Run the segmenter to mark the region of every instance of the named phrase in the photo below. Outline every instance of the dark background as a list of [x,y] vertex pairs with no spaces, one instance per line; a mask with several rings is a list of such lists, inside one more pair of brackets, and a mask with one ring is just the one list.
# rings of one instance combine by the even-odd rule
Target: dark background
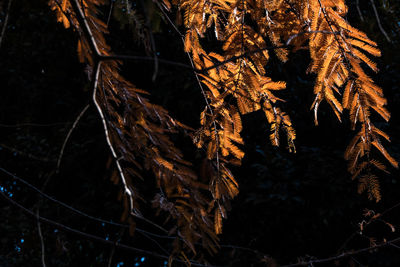
[[[339,123],[328,105],[323,104],[319,111],[319,126],[315,127],[310,109],[313,98],[313,75],[305,75],[309,57],[306,51],[299,51],[285,65],[273,57],[267,69],[273,79],[287,81],[288,89],[279,96],[287,100],[282,106],[291,117],[297,132],[297,154],[288,153],[283,144],[280,148],[271,147],[268,136],[268,123],[261,112],[243,116],[244,122],[245,156],[242,166],[233,169],[240,186],[240,194],[232,203],[232,209],[224,223],[220,253],[206,258],[213,264],[238,266],[262,266],[295,262],[301,257],[305,259],[322,258],[334,255],[341,249],[347,250],[368,247],[372,236],[378,242],[398,237],[400,222],[399,209],[394,208],[379,221],[373,223],[359,236],[359,223],[366,218],[362,215],[366,209],[382,212],[399,203],[400,182],[398,169],[390,169],[391,174],[379,174],[383,196],[379,204],[368,200],[366,194],[357,195],[357,181],[353,181],[347,171],[343,153],[353,134],[346,120]],[[118,199],[119,186],[109,181],[114,169],[108,163],[110,156],[99,117],[93,106],[85,113],[68,142],[59,173],[55,172],[56,161],[63,142],[73,122],[85,105],[91,102],[91,90],[83,65],[79,63],[76,53],[77,35],[56,22],[55,15],[44,0],[19,0],[12,3],[6,34],[0,49],[0,167],[16,174],[55,198],[93,216],[119,222],[123,206]],[[377,118],[377,125],[391,136],[392,142],[386,146],[393,157],[400,161],[400,93],[399,89],[400,39],[400,3],[393,1],[375,1],[383,27],[392,41],[387,41],[378,27],[370,1],[362,1],[363,22],[353,1],[347,1],[350,9],[347,19],[379,43],[383,56],[378,60],[380,72],[372,77],[384,90],[392,116],[388,125]],[[205,104],[192,72],[178,67],[161,64],[156,81],[152,82],[153,66],[151,62],[126,62],[121,72],[136,85],[151,92],[152,101],[167,108],[175,118],[195,128],[199,126],[198,117]],[[164,260],[118,249],[74,235],[42,223],[47,266],[107,266],[112,253],[112,266],[164,266]],[[88,233],[158,253],[163,253],[159,246],[138,232],[132,237],[124,230],[85,218],[47,200],[2,171],[0,177],[0,190],[32,211],[40,207],[40,215]],[[0,199],[0,266],[41,266],[41,248],[36,219],[25,215],[16,207]],[[147,52],[120,1],[116,1],[110,23],[109,43],[116,53],[142,55]],[[157,51],[160,58],[189,64],[179,37],[160,18],[150,1],[144,1],[150,13]],[[364,253],[318,266],[400,266],[399,248],[388,246],[372,253]],[[170,251],[172,243],[167,239],[154,238],[159,245]],[[138,221],[139,228],[155,233],[160,233],[151,225]],[[0,3],[0,18],[3,25],[8,1]],[[162,225],[163,220],[146,211],[151,219]],[[104,20],[108,18],[109,6],[103,8]],[[385,222],[392,223],[397,230],[393,233]],[[145,202],[141,208],[151,210],[150,203]],[[143,7],[134,7],[140,13]]]

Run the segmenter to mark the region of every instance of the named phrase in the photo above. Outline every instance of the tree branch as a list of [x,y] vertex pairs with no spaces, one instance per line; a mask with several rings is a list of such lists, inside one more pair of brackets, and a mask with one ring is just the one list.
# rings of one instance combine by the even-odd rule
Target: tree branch
[[56,160],[45,157],[42,157],[36,156],[30,153],[25,152],[9,146],[5,144],[0,143],[0,147],[4,148],[14,153],[20,154],[32,159],[45,162],[56,162],[54,161]]
[[93,101],[96,107],[101,118],[107,143],[114,159],[124,188],[124,192],[127,196],[128,197],[129,209],[130,214],[134,213],[133,212],[133,194],[134,194],[130,188],[129,188],[123,171],[118,157],[111,142],[111,139],[109,135],[107,123],[104,116],[103,112],[100,106],[97,101],[96,97],[99,76],[101,68],[101,61],[99,61],[96,65],[94,72],[93,87]]
[[79,121],[84,114],[90,106],[91,105],[87,104],[77,117],[74,122],[72,126],[68,132],[66,137],[64,141],[58,157],[56,169],[56,173],[58,173],[61,162],[64,152],[66,145],[72,133],[76,127]]
[[[107,240],[98,236],[83,232],[76,229],[57,222],[38,215],[29,209],[20,204],[7,196],[0,190],[0,195],[8,202],[14,206],[19,208],[26,214],[33,217],[38,218],[39,221],[53,226],[70,233],[86,238],[86,239],[94,241],[125,250],[155,257],[168,260],[169,258],[168,256],[162,255],[158,253],[138,248],[123,244],[114,242],[110,240]],[[192,261],[190,261],[193,266],[208,267],[223,267],[221,266],[205,265]],[[174,260],[181,263],[185,263],[184,261],[177,259]]]
[[147,30],[149,34],[150,43],[151,45],[151,49],[153,53],[154,63],[154,70],[152,78],[153,83],[155,81],[158,73],[158,57],[157,55],[155,41],[154,36],[152,31],[148,13],[147,9],[143,0],[142,0],[140,1],[144,11],[145,17],[146,22],[145,23]]
[[[140,56],[126,55],[117,55],[103,56],[104,55],[100,56],[100,58],[101,61],[112,60],[138,60],[149,61],[153,61],[156,59],[153,57]],[[183,63],[171,61],[170,60],[160,59],[158,58],[159,63],[176,66],[192,70],[196,70],[189,65]]]
[[284,267],[305,266],[313,266],[313,264],[318,263],[324,263],[333,261],[347,257],[348,257],[373,250],[391,245],[400,241],[400,237],[384,242],[380,244],[373,246],[356,250],[348,251],[342,253],[338,255],[322,259],[316,259],[307,261],[303,261],[293,264],[283,265],[279,267]]
[[9,0],[8,3],[6,13],[4,24],[3,24],[0,37],[0,47],[1,47],[3,39],[4,39],[6,29],[8,24],[9,16],[10,11],[12,2],[14,0]]
[[[127,224],[123,224],[105,220],[88,214],[76,209],[73,207],[50,196],[31,184],[25,180],[13,174],[1,167],[0,166],[0,171],[6,174],[16,180],[20,182],[36,192],[42,197],[47,199],[71,211],[88,219],[101,223],[118,227],[121,227],[125,229],[131,227]],[[150,236],[162,239],[174,239],[177,237],[172,236],[156,234],[142,229],[136,226],[136,231],[140,233],[146,237]],[[223,248],[230,248],[234,249],[243,250],[255,253],[262,253],[258,251],[250,248],[233,245],[221,244],[220,246]],[[196,243],[196,245],[203,245],[200,243]],[[163,227],[161,230],[166,231]]]
[[40,220],[39,209],[38,207],[36,214],[37,224],[38,230],[38,234],[40,239],[41,245],[41,256],[42,266],[45,267],[46,267],[45,258],[45,249],[44,242],[41,229]]
[[387,40],[389,42],[391,42],[391,40],[386,32],[383,28],[381,24],[380,18],[375,5],[374,0],[370,0],[370,2],[373,8],[377,23],[380,30]]
[[81,27],[87,37],[89,37],[90,41],[88,42],[91,48],[92,52],[96,54],[93,56],[97,57],[101,55],[102,55],[98,47],[93,34],[86,18],[78,1],[79,0],[71,0],[71,3],[75,10],[76,15],[77,13],[77,18],[82,27]]
[[359,0],[356,0],[356,8],[360,17],[360,19],[363,23],[364,22],[364,18],[361,11],[359,4]]

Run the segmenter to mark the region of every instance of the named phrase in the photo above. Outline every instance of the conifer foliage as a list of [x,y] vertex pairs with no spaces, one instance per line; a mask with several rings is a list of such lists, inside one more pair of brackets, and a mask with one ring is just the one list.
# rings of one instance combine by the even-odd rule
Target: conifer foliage
[[[195,131],[172,118],[165,109],[148,101],[146,91],[137,88],[129,81],[120,75],[118,68],[122,64],[112,53],[103,36],[108,32],[106,24],[99,18],[98,6],[105,4],[107,0],[50,0],[49,5],[57,14],[58,20],[67,28],[72,27],[79,35],[77,51],[80,61],[89,67],[93,86],[93,100],[103,121],[104,129],[118,172],[113,180],[122,184],[122,197],[125,203],[125,212],[123,219],[130,218],[131,225],[135,225],[132,217],[140,217],[139,205],[140,193],[136,191],[135,183],[139,183],[144,170],[149,170],[153,173],[159,190],[152,202],[154,206],[176,221],[176,227],[171,230],[170,235],[177,235],[174,254],[188,261],[187,251],[196,254],[195,244],[199,241],[211,252],[215,252],[218,246],[217,234],[222,232],[222,218],[226,218],[230,200],[238,194],[239,186],[228,167],[240,164],[243,157],[242,121],[240,116],[259,110],[264,112],[270,127],[269,139],[274,146],[278,146],[283,133],[290,151],[295,152],[295,131],[289,116],[278,106],[283,100],[276,96],[276,91],[285,90],[286,81],[274,81],[268,76],[269,60],[272,52],[284,63],[299,49],[308,49],[311,58],[307,72],[317,74],[314,89],[315,99],[312,105],[316,124],[318,124],[318,108],[325,99],[341,122],[344,108],[348,110],[352,129],[357,132],[345,151],[349,172],[359,180],[359,192],[367,192],[370,199],[379,201],[381,197],[378,179],[373,169],[387,171],[386,166],[373,156],[378,151],[393,167],[398,167],[396,160],[390,156],[382,144],[381,139],[389,140],[389,136],[373,124],[370,113],[374,112],[388,122],[390,116],[382,91],[366,73],[366,68],[378,71],[377,64],[370,58],[381,56],[377,44],[346,21],[347,7],[344,0],[173,0],[164,0],[158,5],[166,15],[177,12],[185,32],[183,37],[184,49],[190,56],[194,73],[198,77],[206,105],[200,116],[201,127]],[[192,168],[193,163],[186,161],[170,139],[171,135],[180,131],[190,133],[196,146],[206,151],[203,166],[208,181],[200,182]],[[214,34],[215,43],[211,48],[205,45],[206,37]]]

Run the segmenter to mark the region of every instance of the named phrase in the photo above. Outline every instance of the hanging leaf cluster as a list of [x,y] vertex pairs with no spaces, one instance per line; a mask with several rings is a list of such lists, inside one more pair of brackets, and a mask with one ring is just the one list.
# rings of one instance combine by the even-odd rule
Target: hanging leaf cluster
[[[345,19],[348,10],[344,0],[183,0],[163,1],[159,6],[166,15],[176,11],[182,19],[184,49],[189,55],[200,84],[206,105],[200,115],[200,128],[195,131],[174,119],[160,106],[152,104],[146,97],[148,92],[137,88],[119,73],[121,62],[114,57],[103,36],[108,32],[107,26],[99,17],[98,6],[105,4],[106,0],[50,0],[49,5],[57,14],[57,19],[67,28],[72,27],[79,35],[77,52],[80,60],[92,70],[93,100],[103,121],[105,132],[119,175],[114,181],[122,183],[122,198],[125,204],[124,218],[132,216],[141,217],[139,209],[140,192],[136,192],[136,184],[148,178],[142,176],[145,170],[153,172],[159,190],[152,202],[154,207],[164,212],[175,221],[176,227],[169,233],[177,236],[174,254],[187,261],[187,250],[196,255],[195,243],[201,241],[204,247],[211,252],[216,252],[218,245],[217,235],[222,232],[222,219],[226,218],[230,200],[239,193],[238,183],[229,168],[233,165],[240,165],[243,158],[242,115],[261,110],[265,115],[270,127],[268,135],[273,146],[280,146],[282,133],[290,151],[295,152],[296,133],[288,115],[281,107],[284,100],[278,97],[279,91],[286,88],[286,81],[274,81],[269,77],[270,57],[273,52],[283,63],[290,59],[290,55],[300,49],[307,49],[312,57],[307,71],[316,75],[314,90],[315,98],[312,104],[316,124],[318,124],[318,109],[322,101],[326,101],[341,122],[344,108],[348,110],[352,129],[358,131],[345,152],[349,171],[359,182],[359,193],[367,191],[369,198],[377,200],[381,199],[378,178],[371,170],[376,169],[386,171],[386,166],[373,156],[378,152],[394,167],[398,167],[396,160],[390,156],[382,144],[382,138],[389,141],[389,136],[373,124],[370,113],[375,112],[388,122],[390,116],[382,91],[367,74],[367,69],[378,71],[377,64],[370,58],[380,56],[377,44],[360,31],[351,26]],[[202,170],[205,180],[200,181],[193,169],[192,163],[185,160],[169,137],[177,132],[189,132],[195,145],[205,152]],[[211,50],[204,45],[211,34],[216,41]]]
[[119,74],[120,62],[112,59],[112,53],[104,38],[107,28],[104,22],[99,19],[97,6],[106,3],[102,0],[71,1],[67,0],[59,1],[55,0],[49,2],[51,8],[55,10],[59,19],[66,28],[71,27],[79,33],[78,48],[79,59],[91,69],[93,88],[93,100],[104,123],[105,133],[117,168],[118,176],[112,176],[113,182],[120,182],[123,188],[121,196],[125,209],[121,219],[134,224],[133,217],[142,217],[139,207],[141,197],[134,183],[145,182],[146,178],[143,173],[150,171],[154,174],[159,192],[155,195],[152,201],[153,206],[159,210],[165,212],[170,219],[175,220],[176,227],[170,230],[170,234],[177,237],[175,241],[173,255],[182,257],[186,261],[185,249],[196,253],[195,244],[201,240],[205,248],[212,252],[216,252],[218,238],[214,229],[214,214],[210,213],[212,201],[209,197],[208,186],[199,182],[196,174],[192,169],[192,164],[183,159],[182,152],[174,146],[170,136],[178,132],[192,131],[191,129],[172,118],[165,109],[160,106],[152,104],[146,98],[147,92],[138,88]]
[[[385,106],[387,102],[382,91],[367,74],[365,68],[378,72],[377,64],[370,58],[381,56],[376,43],[368,38],[366,34],[351,26],[345,19],[348,10],[344,0],[333,1],[327,0],[249,0],[203,1],[181,0],[176,3],[180,11],[184,13],[185,37],[185,50],[191,53],[196,67],[201,71],[202,82],[207,89],[206,96],[210,103],[201,115],[204,130],[200,131],[199,146],[208,146],[208,158],[220,158],[220,164],[224,164],[224,159],[230,154],[237,162],[244,156],[234,144],[243,142],[238,131],[230,131],[239,127],[226,127],[226,119],[233,125],[240,125],[240,115],[263,109],[271,128],[270,137],[272,145],[279,145],[279,134],[281,129],[285,132],[290,150],[295,151],[293,142],[296,136],[290,118],[278,105],[283,100],[275,96],[275,91],[285,89],[285,81],[273,81],[268,76],[268,63],[271,51],[283,62],[287,61],[290,53],[302,49],[309,49],[311,59],[307,72],[317,74],[314,89],[315,99],[312,105],[316,125],[318,125],[318,108],[322,101],[326,101],[341,122],[344,108],[348,110],[352,129],[358,132],[345,151],[345,157],[348,161],[348,169],[354,178],[360,178],[359,193],[367,190],[369,198],[377,201],[381,199],[378,180],[372,173],[373,168],[386,172],[386,167],[377,159],[373,159],[371,148],[375,148],[392,165],[397,168],[399,164],[391,157],[382,144],[381,139],[390,140],[387,134],[373,124],[370,113],[374,111],[385,120],[389,120],[390,115]],[[202,40],[211,31],[217,39],[222,46],[214,51],[209,51],[202,46]],[[225,142],[226,135],[236,137]],[[231,119],[239,113],[236,120]]]

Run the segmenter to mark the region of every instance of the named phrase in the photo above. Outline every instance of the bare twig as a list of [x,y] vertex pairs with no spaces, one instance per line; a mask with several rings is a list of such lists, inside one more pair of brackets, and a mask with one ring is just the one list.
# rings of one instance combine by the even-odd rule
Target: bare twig
[[356,257],[351,256],[351,259],[359,265],[359,266],[364,267],[364,265],[359,262],[359,261],[354,258]]
[[[137,248],[107,240],[98,236],[90,234],[83,232],[46,218],[42,217],[28,209],[23,206],[17,202],[5,195],[5,193],[0,191],[0,195],[7,201],[11,204],[21,209],[25,213],[36,218],[40,221],[54,226],[60,229],[86,238],[95,241],[120,248],[125,250],[137,252],[147,255],[165,259],[168,259],[168,256],[167,256],[150,251]],[[361,249],[344,252],[338,255],[322,259],[314,259],[307,261],[302,261],[294,264],[282,265],[281,267],[308,266],[312,266],[317,263],[324,263],[329,262],[356,255],[365,252],[388,246],[399,247],[394,243],[400,242],[400,237],[381,243],[377,245]],[[192,261],[192,266],[206,266]],[[179,262],[184,262],[177,259],[175,260]],[[213,265],[206,265],[210,267]]]
[[171,253],[167,251],[164,247],[161,246],[161,244],[149,236],[146,235],[148,234],[143,234],[144,236],[158,246],[161,250],[162,251],[164,251],[162,252],[166,254],[164,255],[171,255]]
[[347,251],[335,256],[330,257],[322,259],[315,259],[307,261],[303,261],[293,264],[283,265],[280,267],[285,267],[304,266],[309,266],[316,263],[324,263],[333,261],[348,257],[359,254],[365,252],[369,252],[369,251],[388,246],[393,246],[391,245],[400,241],[400,237],[388,241],[384,242],[383,242],[377,245],[364,248],[356,250]]
[[[380,219],[381,218],[386,214],[395,209],[399,207],[400,207],[400,202],[399,202],[394,205],[380,213],[379,213],[372,217],[367,221],[363,221],[363,228],[366,229],[364,228],[372,223],[372,222],[376,221],[380,221],[384,223],[384,224],[388,224],[386,222]],[[337,251],[337,253],[339,253],[346,248],[346,245],[357,235],[362,235],[362,234],[358,228],[355,232],[354,232],[348,237]]]
[[398,208],[399,206],[400,208],[400,202],[398,202],[398,203],[392,206],[381,213],[379,217],[381,217],[387,213],[393,210],[394,209]]
[[153,0],[153,2],[157,5],[159,9],[162,13],[164,17],[168,22],[171,25],[181,38],[185,37],[184,36],[179,30],[177,27],[172,21],[166,13],[163,8],[157,0]]
[[[189,52],[186,52],[187,55],[193,70],[194,70],[194,74],[197,82],[201,91],[203,97],[205,101],[207,109],[208,109],[212,117],[215,118],[214,113],[209,102],[204,89],[200,80],[198,73],[195,69],[194,63],[192,58]],[[184,36],[179,30],[177,27],[171,20],[162,7],[159,2],[155,1],[154,1],[157,5],[159,9],[167,19],[168,21],[176,32],[177,32],[180,37],[183,44],[185,43]],[[216,136],[217,147],[218,147],[219,139],[218,135],[217,130],[215,119],[214,118],[212,124],[213,122],[214,129]],[[218,149],[216,152],[216,161],[217,163],[218,177],[220,172],[219,156]],[[203,69],[202,72],[207,71],[207,69]]]
[[364,22],[364,18],[361,11],[359,4],[359,0],[356,0],[356,8],[360,17],[360,19],[363,23]]
[[38,193],[43,197],[64,207],[80,215],[99,222],[119,227],[128,227],[130,226],[126,224],[122,224],[104,220],[96,217],[94,217],[76,209],[71,206],[64,203],[50,196],[31,184],[26,181],[23,179],[13,174],[1,167],[0,166],[0,171],[8,175],[14,179],[22,183]]
[[9,124],[0,124],[0,127],[7,128],[12,128],[29,127],[48,127],[62,125],[70,124],[70,122],[59,122],[57,123],[47,123],[49,124],[41,123],[27,123]]
[[106,26],[107,24],[107,29],[109,26],[109,24],[113,10],[114,0],[111,0],[110,3],[109,13],[108,16]]
[[392,243],[390,245],[398,249],[400,249],[400,246],[396,245]]
[[112,262],[115,251],[116,246],[118,243],[118,241],[116,241],[114,246],[112,248],[109,259],[108,263],[108,267],[111,267]]
[[42,157],[36,156],[30,153],[25,152],[17,149],[13,147],[11,147],[5,144],[0,143],[0,147],[4,148],[14,153],[23,155],[29,158],[40,161],[47,162],[53,162],[56,160],[45,157]]
[[46,267],[45,258],[45,250],[44,241],[41,229],[40,220],[39,221],[40,216],[39,213],[39,209],[38,207],[36,214],[37,224],[38,230],[38,234],[40,239],[41,245],[41,256],[42,266],[45,267]]
[[[98,222],[115,226],[120,227],[128,228],[130,226],[127,224],[123,224],[105,220],[89,215],[66,204],[54,198],[43,192],[43,191],[32,185],[23,179],[13,174],[1,167],[0,166],[0,171],[10,176],[16,180],[24,184],[30,188],[38,193],[45,198],[58,204],[80,215],[90,219]],[[165,228],[140,215],[132,214],[133,216],[138,218],[143,221],[155,227],[168,235],[168,231]],[[139,228],[136,228],[137,231],[144,235],[147,234],[155,237],[160,238],[174,239],[176,237],[155,234],[144,230]]]
[[131,215],[142,220],[155,227],[167,234],[168,234],[168,231],[166,229],[159,225],[144,217],[140,214],[135,213],[131,213]]
[[96,41],[89,25],[80,5],[78,1],[79,0],[72,0],[71,2],[76,12],[78,21],[82,25],[82,29],[87,37],[89,37],[89,41],[88,42],[91,48],[92,52],[96,54],[93,56],[97,57],[101,55],[100,51],[97,45]]
[[370,2],[373,8],[377,23],[380,30],[387,40],[389,42],[391,42],[391,40],[386,32],[383,28],[381,24],[380,18],[375,5],[374,0],[370,0]]
[[66,138],[65,138],[61,149],[58,157],[56,169],[56,173],[58,173],[61,162],[64,152],[66,145],[72,133],[76,127],[79,121],[84,114],[90,106],[91,105],[87,104],[77,117],[74,122],[72,126],[68,132]]
[[[382,247],[389,246],[389,245],[400,249],[400,246],[396,245],[395,243],[400,241],[400,238],[398,238],[388,241],[382,243],[374,246],[370,246],[370,247],[357,250],[347,251],[341,252],[342,249],[344,249],[347,243],[356,236],[359,231],[355,231],[349,238],[347,238],[343,245],[339,248],[337,252],[337,256],[330,257],[325,259],[318,259],[310,261],[305,261],[294,264],[281,266],[281,267],[298,266],[307,266],[313,263],[322,263],[336,260],[342,258],[346,257],[350,257],[354,255],[376,249]],[[385,214],[400,206],[400,203],[398,203],[382,212],[377,214],[364,223],[364,229],[368,225],[375,221],[379,220]]]
[[346,248],[347,244],[358,234],[359,234],[359,231],[355,231],[357,232],[353,232],[343,243],[337,251],[337,253],[339,253]]
[[[126,55],[112,55],[108,56],[100,56],[100,58],[102,61],[111,60],[138,60],[149,61],[153,61],[156,59],[153,57],[140,56]],[[192,70],[196,70],[189,65],[183,63],[177,62],[172,61],[158,58],[158,62],[161,63],[176,66]]]
[[129,205],[129,211],[131,215],[133,212],[133,198],[134,192],[129,188],[123,171],[119,159],[111,142],[108,130],[107,122],[103,113],[102,109],[97,101],[97,90],[102,61],[100,57],[102,55],[98,47],[95,39],[82,8],[77,0],[73,0],[72,3],[78,20],[82,26],[83,33],[89,38],[89,44],[91,48],[93,53],[95,53],[94,57],[95,61],[95,68],[93,72],[93,94],[92,98],[95,105],[101,118],[107,143],[114,159],[124,188],[124,192],[127,196]]
[[[13,174],[1,167],[0,166],[0,171],[8,175],[14,179],[20,182],[36,192],[41,196],[73,212],[91,220],[96,221],[100,223],[124,228],[124,229],[129,228],[129,224],[124,224],[118,223],[111,221],[106,220],[90,215],[78,210],[71,206],[52,197],[45,193],[41,190],[29,183],[25,180]],[[146,237],[150,236],[162,239],[176,239],[176,236],[161,235],[150,232],[142,229],[136,226],[136,231]],[[257,254],[262,253],[256,250],[249,248],[234,245],[222,244],[220,246],[223,248],[228,248],[249,251]],[[156,225],[158,229],[162,230],[164,233],[165,229]],[[143,217],[137,217],[143,220],[149,221]],[[200,243],[196,243],[196,245],[203,245]],[[151,222],[153,226],[155,224],[150,221]]]
[[116,246],[119,242],[120,241],[120,237],[124,234],[125,230],[126,229],[121,229],[121,230],[118,235],[119,235],[116,239],[114,244],[111,250],[110,256],[108,262],[108,267],[111,267],[112,266],[112,262],[115,251],[116,250]]
[[10,11],[12,2],[14,0],[9,0],[8,3],[7,7],[6,14],[3,26],[2,27],[0,38],[0,48],[2,43],[2,42],[4,38],[6,30],[8,24],[9,16]]
[[129,208],[129,212],[133,214],[133,194],[134,194],[130,188],[129,188],[123,171],[118,157],[113,146],[111,142],[111,139],[109,135],[107,123],[104,116],[103,112],[98,102],[97,101],[97,94],[96,96],[97,91],[98,81],[101,68],[101,61],[97,62],[96,67],[94,72],[93,95],[93,101],[96,107],[101,118],[107,143],[114,159],[124,188],[124,192],[127,196],[128,198]]
[[154,63],[154,70],[152,78],[153,83],[155,81],[158,73],[158,66],[159,68],[158,61],[158,57],[157,55],[155,41],[154,36],[152,32],[149,16],[147,9],[143,0],[141,0],[141,4],[143,8],[145,14],[146,20],[146,27],[149,34],[150,43],[151,45],[151,49],[153,53]]
[[[19,208],[26,214],[31,216],[37,218],[40,222],[49,224],[54,226],[61,230],[72,233],[90,240],[94,241],[125,250],[151,256],[168,260],[169,257],[155,252],[142,249],[123,244],[114,242],[110,240],[107,240],[96,235],[94,235],[84,232],[78,230],[55,221],[46,218],[39,215],[39,216],[29,209],[20,204],[7,196],[4,192],[0,191],[0,195],[7,201],[14,206]],[[193,266],[210,267],[219,267],[217,266],[209,265],[205,265],[194,261],[190,261]],[[184,261],[177,259],[174,260],[181,263],[185,263]]]
[[[178,62],[168,60],[164,59],[158,59],[159,62],[165,64],[172,65],[184,68],[189,69],[197,73],[203,73],[212,69],[217,68],[235,60],[247,57],[253,54],[260,53],[266,50],[273,50],[285,48],[289,48],[293,39],[301,35],[313,33],[334,34],[338,36],[339,32],[332,31],[334,32],[328,31],[305,31],[293,35],[289,37],[285,44],[280,46],[267,46],[263,48],[258,49],[250,50],[239,55],[228,58],[223,61],[215,63],[209,67],[205,68],[199,69],[194,68],[193,66]],[[127,55],[111,55],[107,56],[101,55],[99,57],[101,61],[112,60],[136,60],[153,61],[156,60],[152,57],[139,56]],[[168,20],[169,23],[172,23],[171,25],[177,32],[180,37],[183,38],[182,35],[177,28],[169,18],[165,13],[164,15]],[[161,8],[161,6],[158,7],[164,12]]]

